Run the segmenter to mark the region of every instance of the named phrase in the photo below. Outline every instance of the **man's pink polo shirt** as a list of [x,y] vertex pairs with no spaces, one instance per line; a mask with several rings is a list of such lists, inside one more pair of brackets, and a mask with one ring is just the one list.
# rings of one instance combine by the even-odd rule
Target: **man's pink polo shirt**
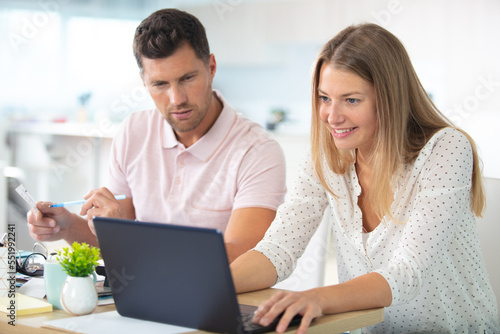
[[285,158],[281,147],[262,127],[239,115],[227,104],[219,92],[215,91],[223,106],[222,112],[208,133],[187,149],[178,141],[171,127],[157,110],[134,112],[124,121],[113,141],[111,155],[109,189],[115,194],[125,194],[133,199],[137,220],[149,221],[220,229],[224,231],[229,220],[232,210],[253,207],[266,208],[274,210],[283,202],[286,191]]

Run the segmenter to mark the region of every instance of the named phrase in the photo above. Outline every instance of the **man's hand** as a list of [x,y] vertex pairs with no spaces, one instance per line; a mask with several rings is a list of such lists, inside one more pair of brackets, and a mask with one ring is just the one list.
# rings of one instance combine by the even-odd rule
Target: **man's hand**
[[107,188],[104,187],[90,191],[84,198],[87,201],[83,204],[80,215],[87,216],[88,224],[89,228],[95,236],[95,230],[92,217],[97,216],[103,217],[120,218],[127,219],[127,214],[126,210],[121,204]]
[[40,241],[53,241],[62,239],[66,239],[72,224],[72,222],[75,218],[69,211],[62,207],[52,208],[49,206],[54,203],[48,202],[39,202],[36,204],[38,211],[31,209],[27,215],[27,223],[30,236],[34,239]]

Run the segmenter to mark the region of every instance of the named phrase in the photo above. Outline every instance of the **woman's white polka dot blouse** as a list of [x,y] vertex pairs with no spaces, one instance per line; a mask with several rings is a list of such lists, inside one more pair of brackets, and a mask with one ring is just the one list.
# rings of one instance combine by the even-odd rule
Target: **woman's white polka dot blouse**
[[344,175],[330,174],[328,180],[338,199],[327,193],[313,174],[310,159],[306,160],[268,232],[255,249],[267,256],[276,267],[279,282],[290,275],[321,220],[326,207],[331,206],[331,222],[336,250],[340,283],[373,271],[382,275],[390,285],[393,298],[391,306],[386,308],[383,323],[363,329],[368,333],[404,333],[427,332],[452,333],[500,333],[496,301],[486,271],[475,226],[475,217],[471,211],[470,198],[472,163],[472,151],[467,137],[457,130],[446,128],[435,134],[422,149],[415,162],[404,167],[403,177],[393,179],[394,201],[390,211],[398,222],[385,217],[380,225],[369,234],[364,247],[362,236],[362,213],[357,204],[357,198],[361,192],[354,166]]

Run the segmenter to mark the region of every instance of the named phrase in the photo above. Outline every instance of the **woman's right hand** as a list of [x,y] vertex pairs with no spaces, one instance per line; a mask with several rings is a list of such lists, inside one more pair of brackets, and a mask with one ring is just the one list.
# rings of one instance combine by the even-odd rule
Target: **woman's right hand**
[[27,224],[30,235],[33,239],[40,241],[54,241],[66,238],[69,230],[71,227],[73,216],[68,210],[62,207],[50,207],[51,202],[37,202],[36,206],[38,210],[32,208],[27,214]]
[[299,328],[297,330],[297,334],[305,334],[312,320],[322,315],[323,313],[317,291],[313,290],[299,292],[287,291],[281,291],[274,294],[271,298],[260,305],[255,314],[253,321],[263,326],[269,325],[279,314],[283,314],[276,328],[276,332],[283,333],[287,329],[290,322],[295,315],[300,314],[302,318]]

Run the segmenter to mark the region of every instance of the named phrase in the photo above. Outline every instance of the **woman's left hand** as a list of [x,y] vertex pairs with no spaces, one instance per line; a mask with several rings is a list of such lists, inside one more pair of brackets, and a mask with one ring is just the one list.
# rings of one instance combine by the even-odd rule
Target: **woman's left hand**
[[269,325],[278,315],[283,314],[276,328],[277,332],[281,333],[285,331],[293,317],[298,314],[302,316],[302,320],[296,334],[305,334],[312,320],[322,315],[323,313],[318,295],[312,291],[295,292],[289,291],[280,291],[275,294],[268,300],[262,303],[258,308],[254,316],[254,322],[263,326]]

